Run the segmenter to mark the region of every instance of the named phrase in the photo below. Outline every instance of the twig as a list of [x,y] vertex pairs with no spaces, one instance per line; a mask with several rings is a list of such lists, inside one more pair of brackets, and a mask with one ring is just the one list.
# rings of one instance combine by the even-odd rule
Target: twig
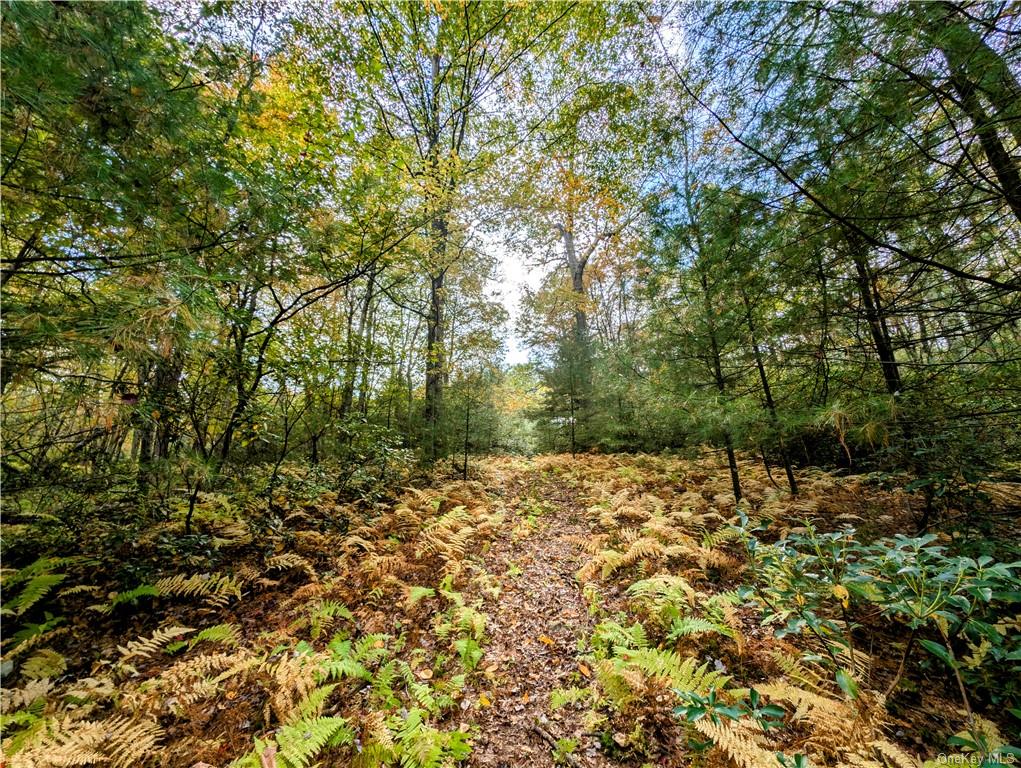
[[[536,720],[532,726],[532,730],[536,732],[552,749],[557,750],[557,739]],[[582,764],[578,757],[571,753],[563,752],[559,754],[568,764],[577,768],[581,768]]]
[[277,768],[276,758],[277,750],[277,746],[271,743],[266,746],[264,750],[260,755],[261,768]]

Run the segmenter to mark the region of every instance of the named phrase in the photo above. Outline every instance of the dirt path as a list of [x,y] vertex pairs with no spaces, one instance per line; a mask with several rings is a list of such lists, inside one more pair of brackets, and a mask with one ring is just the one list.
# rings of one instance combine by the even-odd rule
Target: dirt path
[[552,740],[571,737],[579,743],[570,764],[581,766],[607,766],[591,734],[585,734],[582,724],[566,710],[552,712],[548,701],[552,689],[586,685],[587,668],[577,662],[577,640],[588,633],[592,625],[581,590],[573,576],[580,565],[581,551],[569,538],[589,534],[575,490],[565,482],[533,470],[503,478],[493,493],[503,497],[508,512],[504,530],[482,559],[486,571],[499,579],[503,586],[499,600],[486,606],[491,611],[487,629],[488,641],[483,665],[490,687],[481,689],[477,723],[482,730],[470,763],[479,767],[554,766]]

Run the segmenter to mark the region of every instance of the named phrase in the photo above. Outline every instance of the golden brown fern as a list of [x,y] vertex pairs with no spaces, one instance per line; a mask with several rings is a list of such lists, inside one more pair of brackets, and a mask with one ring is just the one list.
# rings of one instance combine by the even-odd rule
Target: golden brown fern
[[715,722],[709,718],[703,718],[693,723],[694,728],[710,740],[740,768],[777,768],[776,754],[762,747],[760,735],[748,727],[733,721],[723,721]]
[[118,715],[101,721],[83,721],[67,716],[49,722],[31,744],[11,758],[10,768],[60,768],[93,764],[109,765],[115,768],[135,768],[146,758],[155,753],[157,745],[163,738],[163,730],[155,721]]
[[266,566],[268,571],[278,571],[297,570],[301,571],[307,575],[311,581],[318,581],[318,575],[313,565],[305,558],[293,552],[287,552],[272,556],[266,559]]
[[191,628],[180,626],[171,626],[156,631],[148,637],[141,637],[122,646],[118,646],[121,663],[135,657],[142,658],[147,658],[156,653],[173,640],[195,631]]

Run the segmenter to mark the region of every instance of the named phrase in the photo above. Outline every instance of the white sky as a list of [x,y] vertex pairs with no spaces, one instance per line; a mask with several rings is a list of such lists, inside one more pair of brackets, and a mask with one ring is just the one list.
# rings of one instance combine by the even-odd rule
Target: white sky
[[489,283],[489,295],[504,306],[510,315],[505,331],[504,340],[506,348],[505,362],[508,366],[528,362],[528,351],[523,342],[516,332],[516,324],[521,311],[520,303],[526,286],[537,290],[543,277],[540,268],[529,268],[522,255],[509,250],[499,236],[484,236],[486,250],[496,257],[500,265],[498,279]]

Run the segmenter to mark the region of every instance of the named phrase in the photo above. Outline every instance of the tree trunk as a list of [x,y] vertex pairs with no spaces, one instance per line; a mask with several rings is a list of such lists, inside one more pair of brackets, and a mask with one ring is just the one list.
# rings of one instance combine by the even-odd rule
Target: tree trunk
[[863,244],[851,239],[852,257],[856,271],[856,283],[864,309],[867,321],[880,362],[887,391],[891,395],[895,395],[901,391],[902,385],[900,373],[889,332],[876,286],[875,278],[866,260]]
[[981,34],[976,31],[954,3],[943,2],[931,4],[917,4],[916,9],[924,14],[926,26],[933,36],[951,71],[955,76],[959,75],[988,100],[995,110],[995,122],[1006,127],[1011,134],[1016,145],[1021,146],[1021,88],[1004,57],[991,48]]
[[972,123],[986,157],[995,175],[1000,192],[1017,219],[1021,222],[1021,174],[1017,165],[1004,146],[996,129],[996,120],[987,115],[977,95],[975,85],[959,70],[952,73],[951,81],[961,106],[967,114]]
[[585,303],[586,293],[584,282],[584,274],[588,259],[579,259],[572,229],[573,225],[569,217],[566,225],[558,225],[565,251],[565,256],[570,274],[572,291],[575,295],[574,326],[575,341],[580,348],[587,344],[589,332],[587,314],[584,307]]
[[[426,320],[427,328],[424,417],[425,421],[427,455],[430,462],[441,458],[444,452],[442,422],[445,359],[444,336],[444,286],[446,270],[446,255],[449,230],[446,206],[447,202],[443,199],[436,201],[437,210],[431,221],[431,247],[432,267],[430,273],[430,292],[429,307]],[[436,175],[435,181],[440,185],[440,120],[439,115],[440,99],[440,58],[438,53],[433,53],[431,60],[431,96],[429,100],[426,129],[428,141],[427,160],[430,172]]]
[[777,431],[778,445],[792,496],[796,497],[798,493],[797,483],[793,473],[791,461],[783,438],[781,426],[776,409],[757,338],[755,326],[750,304],[745,291],[741,290],[742,297],[746,311],[746,316],[754,357],[759,375],[765,402],[773,427]]
[[361,358],[361,376],[359,385],[358,410],[363,416],[367,415],[370,380],[370,374],[372,367],[372,354],[374,339],[375,311],[375,305],[371,305],[368,313]]
[[[740,502],[742,495],[738,467],[730,428],[724,427],[723,432],[724,441],[735,500]],[[711,320],[709,324],[710,332],[710,341],[714,379],[717,391],[723,397],[726,391],[726,381],[722,371],[721,355],[717,339],[715,326]],[[708,283],[704,275],[701,278],[706,304],[706,309],[711,311],[709,305],[709,292]]]
[[178,387],[184,364],[183,354],[176,347],[157,361],[148,395],[144,401],[148,411],[143,417],[145,421],[141,431],[138,484],[139,490],[144,491],[151,483],[154,463],[169,456],[176,433],[175,415],[179,406]]
[[463,457],[462,476],[465,481],[468,477],[468,458],[469,444],[470,422],[470,415],[471,397],[470,386],[466,391],[465,422],[463,452]]
[[[443,456],[442,414],[445,352],[444,341],[444,287],[445,269],[438,274],[431,277],[430,284],[430,302],[427,322],[425,415],[426,441],[429,451],[429,457],[433,462]],[[434,222],[434,233],[445,244],[446,221]]]

